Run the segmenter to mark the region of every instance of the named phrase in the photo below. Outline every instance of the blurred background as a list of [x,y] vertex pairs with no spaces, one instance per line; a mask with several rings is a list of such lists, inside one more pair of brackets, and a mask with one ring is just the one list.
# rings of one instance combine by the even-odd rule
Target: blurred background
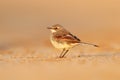
[[[120,35],[120,0],[0,0],[0,76],[1,80],[42,80],[56,80],[67,80],[65,79],[74,80],[72,79],[79,80],[116,80],[120,79],[119,75],[120,73],[119,67],[120,65]],[[89,46],[80,46],[75,48],[71,50],[65,59],[56,59],[60,52],[55,49],[54,48],[49,41],[50,31],[45,28],[55,24],[60,24],[72,33],[80,38],[82,41],[97,44],[101,47],[100,48],[96,48]]]
[[45,28],[54,24],[59,24],[63,25],[63,26],[74,34],[76,34],[81,40],[86,41],[87,41],[99,44],[100,43],[106,44],[104,43],[113,44],[111,45],[120,43],[120,37],[119,39],[120,29],[120,4],[119,6],[120,1],[118,0],[99,0],[101,1],[95,0],[74,0],[76,1],[70,0],[22,0],[1,0],[0,3],[0,39],[1,45],[3,42],[7,43],[4,41],[11,42],[19,41],[26,42],[31,41],[35,42],[34,40],[40,41],[38,42],[41,43],[45,43],[42,41],[46,41],[47,42],[49,38],[49,31]]

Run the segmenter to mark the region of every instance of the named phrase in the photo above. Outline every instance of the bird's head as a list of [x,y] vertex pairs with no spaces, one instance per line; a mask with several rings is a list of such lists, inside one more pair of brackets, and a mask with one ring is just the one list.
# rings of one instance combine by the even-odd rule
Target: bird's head
[[52,33],[57,32],[64,29],[60,24],[56,24],[50,27],[47,27],[47,29],[50,29]]

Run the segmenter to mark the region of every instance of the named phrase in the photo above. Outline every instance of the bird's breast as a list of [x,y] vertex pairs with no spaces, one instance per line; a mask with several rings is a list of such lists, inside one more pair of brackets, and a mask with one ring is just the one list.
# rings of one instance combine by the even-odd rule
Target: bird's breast
[[64,49],[64,48],[68,49],[76,45],[77,44],[69,44],[66,42],[59,42],[59,41],[55,39],[51,36],[50,40],[53,46],[56,48],[60,49]]

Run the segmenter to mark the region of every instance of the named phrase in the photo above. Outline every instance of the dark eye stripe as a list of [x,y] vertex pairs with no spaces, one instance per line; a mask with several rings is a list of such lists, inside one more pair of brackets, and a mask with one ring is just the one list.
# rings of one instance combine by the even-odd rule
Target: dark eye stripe
[[53,28],[56,29],[58,29],[58,27]]
[[59,29],[57,27],[53,29]]

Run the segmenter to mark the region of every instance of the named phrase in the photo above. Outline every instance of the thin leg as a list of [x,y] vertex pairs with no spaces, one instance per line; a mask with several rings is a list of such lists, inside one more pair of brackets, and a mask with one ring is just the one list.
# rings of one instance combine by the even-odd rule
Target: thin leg
[[65,50],[65,48],[64,48],[59,57],[60,58],[61,58]]
[[69,50],[64,51],[66,52],[60,57],[63,58]]

